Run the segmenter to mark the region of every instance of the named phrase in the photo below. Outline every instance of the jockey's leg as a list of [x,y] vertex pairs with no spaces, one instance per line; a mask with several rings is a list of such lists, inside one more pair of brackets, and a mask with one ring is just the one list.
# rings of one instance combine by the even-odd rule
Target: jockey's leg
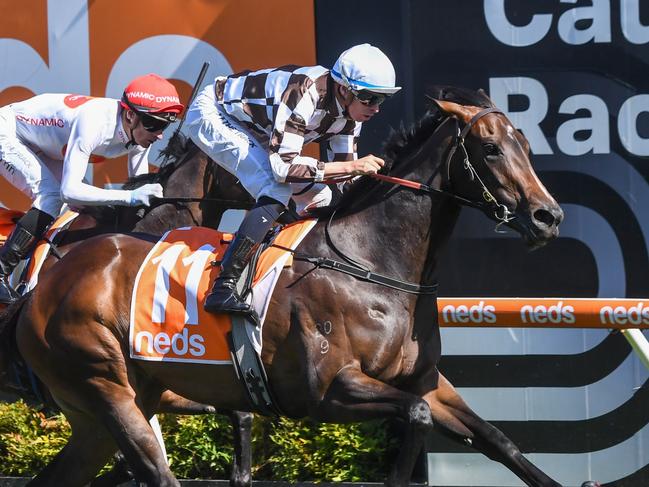
[[252,210],[248,212],[238,230],[234,239],[230,244],[221,261],[221,273],[214,283],[211,293],[206,298],[204,305],[205,310],[214,313],[250,313],[250,305],[239,296],[236,286],[243,271],[250,261],[258,246],[272,227],[285,208],[283,204],[267,196],[262,196]]
[[8,277],[16,266],[29,252],[32,246],[42,235],[61,209],[62,203],[60,199],[60,182],[47,166],[48,159],[35,153],[21,142],[16,136],[12,112],[5,107],[0,110],[0,175],[33,201],[33,207],[21,219],[5,244],[0,250],[0,303],[8,304],[16,299],[16,292],[9,286]]
[[238,178],[243,186],[256,200],[257,204],[245,217],[234,239],[225,253],[221,262],[222,270],[204,304],[205,311],[217,313],[250,313],[250,307],[239,295],[236,289],[236,284],[258,245],[286,207],[291,197],[291,189],[290,184],[278,182],[272,168],[268,152],[250,132],[218,105],[213,86],[207,86],[196,98],[187,111],[186,126],[190,137],[194,143],[210,156],[213,160]]
[[296,212],[301,215],[306,215],[310,210],[327,206],[331,204],[333,194],[330,186],[322,183],[291,183],[292,193],[291,199],[295,202],[296,208]]
[[15,268],[27,255],[41,238],[54,219],[51,215],[36,208],[31,208],[19,221],[4,245],[0,249],[0,303],[6,304],[10,304],[18,298],[18,293],[9,285],[9,277]]

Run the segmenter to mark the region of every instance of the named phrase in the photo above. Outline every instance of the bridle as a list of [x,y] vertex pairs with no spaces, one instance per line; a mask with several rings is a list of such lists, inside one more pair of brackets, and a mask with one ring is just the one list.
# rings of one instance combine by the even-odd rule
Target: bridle
[[472,182],[477,180],[481,188],[482,201],[478,202],[461,198],[466,205],[475,207],[480,209],[489,215],[491,210],[491,216],[498,221],[502,223],[508,223],[517,217],[506,206],[498,201],[489,190],[477,172],[474,166],[471,162],[464,142],[467,135],[473,126],[483,117],[491,113],[497,113],[505,115],[499,108],[491,107],[482,110],[472,117],[461,131],[459,129],[459,123],[456,118],[456,129],[457,133],[451,145],[445,164],[447,171],[447,180],[452,185],[450,169],[452,159],[458,148],[462,149],[463,159],[463,165],[464,169],[469,171]]
[[470,160],[465,144],[465,139],[471,129],[480,119],[489,114],[494,113],[504,114],[499,108],[491,107],[482,110],[472,117],[470,121],[460,130],[458,121],[455,117],[456,128],[454,136],[448,150],[444,165],[440,165],[436,170],[431,179],[440,171],[442,167],[446,167],[447,175],[447,180],[452,186],[451,175],[451,166],[453,159],[459,148],[463,156],[463,168],[468,171],[472,181],[477,181],[481,190],[482,202],[468,199],[446,190],[434,188],[427,184],[380,174],[373,174],[369,177],[393,184],[410,188],[432,195],[441,195],[452,199],[464,206],[468,206],[479,209],[497,221],[499,225],[508,224],[517,217],[506,206],[498,201],[487,187]]

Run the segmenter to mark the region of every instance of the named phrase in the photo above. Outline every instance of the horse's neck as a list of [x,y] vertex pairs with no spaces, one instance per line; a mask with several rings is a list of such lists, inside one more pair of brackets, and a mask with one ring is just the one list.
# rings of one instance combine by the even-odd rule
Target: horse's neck
[[[393,188],[393,194],[375,203],[361,211],[344,218],[345,226],[334,224],[333,229],[339,226],[333,239],[343,239],[345,252],[377,271],[412,282],[430,283],[439,252],[446,242],[457,220],[458,213],[456,205],[446,197],[416,192],[403,188]],[[422,162],[417,165],[427,170],[412,171],[404,177],[419,182],[428,182],[432,175],[432,169],[442,161],[443,151],[436,148],[429,156],[428,160]]]

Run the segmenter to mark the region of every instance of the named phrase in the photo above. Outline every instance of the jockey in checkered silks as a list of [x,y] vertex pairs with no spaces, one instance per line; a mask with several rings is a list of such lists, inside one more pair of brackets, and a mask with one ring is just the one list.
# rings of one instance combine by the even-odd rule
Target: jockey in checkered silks
[[126,87],[121,100],[68,94],[43,94],[0,108],[0,175],[32,200],[32,207],[19,221],[4,245],[0,249],[0,303],[9,304],[19,297],[7,280],[13,270],[42,237],[65,203],[76,206],[122,205],[127,206],[149,205],[150,198],[162,196],[163,190],[160,184],[146,184],[133,190],[105,189],[96,187],[83,181],[89,164],[127,154],[129,175],[133,176],[148,172],[148,154],[150,145],[161,138],[163,130],[184,110],[175,87],[167,80],[155,74],[148,74],[135,79]]
[[[293,198],[299,213],[304,213],[311,208],[329,205],[332,196],[330,188],[322,182],[327,179],[376,173],[384,164],[383,160],[373,155],[357,158],[357,142],[363,122],[374,116],[384,100],[401,89],[395,85],[395,71],[391,62],[381,50],[368,44],[353,46],[341,54],[333,68],[285,66],[235,74],[218,78],[198,95],[188,110],[186,122],[190,138],[215,161],[237,177],[245,188],[256,200],[256,206],[248,212],[221,262],[221,272],[204,304],[206,310],[212,312],[250,313],[250,306],[237,294],[236,283],[259,244]],[[302,154],[303,146],[310,142],[325,143],[328,161],[322,161]]]

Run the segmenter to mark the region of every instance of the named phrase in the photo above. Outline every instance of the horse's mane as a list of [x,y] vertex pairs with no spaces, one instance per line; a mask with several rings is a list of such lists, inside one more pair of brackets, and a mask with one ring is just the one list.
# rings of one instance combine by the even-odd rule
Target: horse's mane
[[[379,173],[383,174],[391,174],[398,173],[400,168],[405,166],[416,153],[421,146],[435,131],[445,119],[431,100],[424,115],[407,129],[403,124],[397,129],[392,129],[383,147],[385,165]],[[334,211],[343,214],[358,210],[360,200],[366,206],[392,187],[374,179],[364,177],[351,184],[335,204],[327,207],[314,209],[310,212],[310,216],[322,219],[330,217]],[[494,106],[493,103],[482,89],[474,90],[459,87],[441,86],[430,86],[426,94],[427,99],[451,101],[458,104],[476,106],[485,108]],[[377,190],[384,187],[383,192]]]
[[[127,190],[131,190],[146,184],[158,183],[164,186],[170,176],[178,166],[188,155],[193,145],[187,137],[179,133],[174,133],[167,145],[159,154],[158,160],[163,159],[157,172],[151,173],[147,173],[129,178],[123,185],[123,189]],[[124,208],[113,206],[86,206],[81,208],[80,213],[90,215],[100,224],[115,221],[117,213]]]

